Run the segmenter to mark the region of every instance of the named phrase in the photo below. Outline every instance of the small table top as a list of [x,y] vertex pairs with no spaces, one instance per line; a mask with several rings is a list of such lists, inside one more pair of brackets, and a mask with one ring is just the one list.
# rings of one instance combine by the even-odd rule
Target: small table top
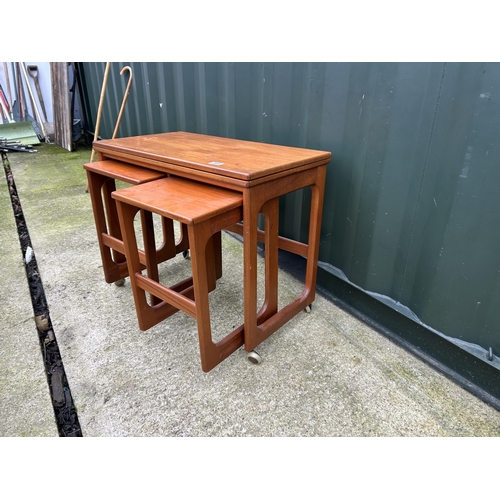
[[249,183],[260,182],[269,176],[274,178],[287,175],[292,171],[327,163],[331,160],[331,152],[298,148],[184,132],[170,132],[155,134],[98,141],[93,142],[94,150],[106,156],[116,155],[153,161],[157,165],[164,163],[180,167],[186,167],[210,174],[232,178],[237,182]]

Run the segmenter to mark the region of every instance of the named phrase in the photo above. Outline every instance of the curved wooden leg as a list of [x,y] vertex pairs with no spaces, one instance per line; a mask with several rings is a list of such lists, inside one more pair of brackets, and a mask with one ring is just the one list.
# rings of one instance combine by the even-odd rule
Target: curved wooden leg
[[163,236],[163,240],[161,246],[156,250],[157,258],[157,262],[163,262],[176,256],[177,252],[176,249],[174,229],[174,225],[173,220],[165,217],[161,217],[161,223]]
[[[146,293],[143,287],[139,281],[143,267],[141,265],[134,225],[134,219],[139,209],[131,205],[117,201],[117,208],[123,232],[123,238],[132,289],[139,327],[143,331],[147,330],[168,317],[176,313],[179,309],[164,301],[155,300],[156,304],[149,304],[147,300]],[[192,279],[187,279],[172,288],[173,290],[184,295],[189,298],[193,299]],[[155,259],[153,250],[153,256],[147,255],[150,250],[149,246],[145,246],[146,260],[152,265]],[[148,290],[152,296],[157,297],[154,290]],[[164,288],[162,285],[157,285],[159,289]]]
[[[113,250],[103,242],[103,235],[112,234],[121,234],[119,231],[119,225],[114,224],[110,230],[106,219],[111,220],[114,214],[116,223],[118,220],[114,201],[111,197],[111,193],[114,189],[114,181],[105,176],[100,175],[93,172],[87,171],[88,187],[90,194],[93,210],[95,224],[103,268],[104,278],[107,283],[113,283],[128,276],[128,270],[124,255]],[[109,207],[113,210],[110,215],[106,218],[106,211]],[[106,207],[103,201],[103,197],[106,203]]]
[[265,297],[263,305],[257,316],[257,323],[261,324],[276,313],[278,309],[278,236],[279,214],[279,198],[275,198],[265,203],[261,210],[265,217]]
[[[116,190],[116,185],[115,180],[110,178],[106,180],[102,187],[102,192],[106,209],[108,234],[122,241],[121,231],[115,201],[110,195]],[[114,250],[112,250],[113,260],[117,265],[126,261],[125,255]]]
[[181,223],[180,226],[181,231],[181,235],[180,238],[176,244],[175,249],[176,247],[176,254],[189,250],[189,242],[188,229],[186,224]]
[[243,345],[243,327],[238,328],[229,334],[218,343],[214,343],[212,339],[209,300],[209,294],[214,273],[208,269],[214,269],[213,250],[213,236],[211,226],[213,221],[209,220],[193,226],[189,226],[189,230],[194,294],[202,370],[207,373],[225,359],[237,349]]

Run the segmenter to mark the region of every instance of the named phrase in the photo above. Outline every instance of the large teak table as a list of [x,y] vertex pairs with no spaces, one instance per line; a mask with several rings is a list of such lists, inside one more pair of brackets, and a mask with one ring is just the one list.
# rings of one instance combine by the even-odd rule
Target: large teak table
[[[231,226],[231,230],[243,234],[244,256],[244,324],[234,331],[234,342],[245,345],[245,350],[249,352],[314,301],[326,170],[332,156],[329,152],[282,146],[183,132],[165,133],[98,141],[92,143],[99,160],[114,159],[178,176],[243,192],[243,226]],[[278,221],[279,197],[305,187],[311,187],[311,200],[308,243],[304,244],[278,235]],[[278,311],[278,247],[307,258],[304,288],[299,297]],[[265,298],[261,309],[257,311],[257,241],[265,242]],[[264,213],[265,231],[258,229],[258,213]]]

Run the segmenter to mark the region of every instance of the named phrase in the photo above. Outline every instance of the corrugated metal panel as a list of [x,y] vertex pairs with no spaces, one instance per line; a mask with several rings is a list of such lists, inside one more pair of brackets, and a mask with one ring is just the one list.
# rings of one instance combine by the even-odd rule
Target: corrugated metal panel
[[[498,206],[500,145],[500,64],[382,63],[113,63],[101,131],[104,138],[111,137],[126,81],[118,72],[126,64],[134,70],[134,84],[118,136],[181,130],[332,151],[333,155],[328,174],[320,254],[324,267],[341,270],[350,281],[365,290],[384,296],[411,309],[427,325],[445,335],[500,352],[500,316],[496,313],[500,298],[500,211]],[[307,233],[307,207],[309,192],[290,194],[281,201],[281,231],[285,235],[304,240]],[[95,118],[105,63],[84,63],[91,112]]]

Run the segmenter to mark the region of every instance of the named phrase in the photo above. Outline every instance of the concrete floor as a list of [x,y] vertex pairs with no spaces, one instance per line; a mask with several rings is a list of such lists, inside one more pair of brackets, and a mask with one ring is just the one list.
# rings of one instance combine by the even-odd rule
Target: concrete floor
[[[50,309],[50,315],[84,436],[500,436],[500,413],[319,295],[310,314],[301,313],[257,348],[264,361],[259,366],[249,363],[242,348],[208,374],[201,372],[195,320],[180,312],[146,332],[138,329],[129,281],[122,288],[104,283],[83,164],[89,161],[91,151],[83,149],[70,153],[55,146],[41,145],[37,154],[11,153],[9,158]],[[58,436],[29,297],[20,248],[4,175],[0,181],[0,202],[3,215],[0,222],[0,247],[4,262],[0,278],[0,354],[3,366],[0,390],[0,436]],[[215,337],[242,323],[242,245],[227,233],[223,237],[223,277],[210,297]],[[280,270],[280,298],[286,302],[301,293],[301,283]],[[189,261],[179,256],[161,270],[165,279],[174,280],[189,273]]]

